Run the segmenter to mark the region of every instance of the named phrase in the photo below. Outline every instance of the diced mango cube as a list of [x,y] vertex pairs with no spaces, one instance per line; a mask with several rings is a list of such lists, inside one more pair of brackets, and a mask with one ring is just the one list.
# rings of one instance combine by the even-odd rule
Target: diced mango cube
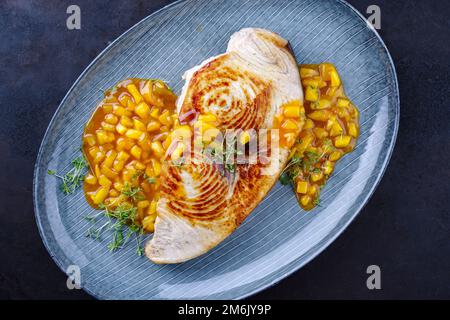
[[350,144],[351,140],[351,136],[343,135],[345,136],[339,136],[335,138],[334,143],[335,147],[339,148],[343,148],[348,146]]
[[102,187],[96,191],[96,192],[93,198],[93,200],[94,204],[98,205],[102,203],[106,198],[108,196],[109,190],[108,188]]
[[151,160],[152,166],[153,171],[155,176],[159,176],[161,172],[161,166],[160,162],[156,159],[152,158]]
[[216,128],[211,128],[205,131],[204,130],[202,137],[204,142],[210,142],[216,138],[220,133],[220,130]]
[[249,132],[245,131],[240,134],[240,138],[239,140],[242,145],[243,143],[243,145],[248,143],[249,142],[251,137]]
[[334,151],[330,154],[329,159],[331,161],[336,161],[338,160],[342,157],[342,153],[339,151]]
[[124,167],[124,163],[125,165],[124,161],[121,161],[116,159],[113,164],[113,169],[117,172],[121,172]]
[[343,129],[339,122],[337,120],[332,123],[330,131],[330,135],[331,137],[335,137],[343,134]]
[[303,127],[304,130],[312,129],[314,126],[314,122],[310,119],[306,119],[305,123]]
[[147,213],[148,215],[152,215],[156,214],[157,206],[157,202],[156,200],[152,200],[151,202]]
[[165,152],[160,141],[155,141],[151,143],[151,149],[157,157],[163,157]]
[[106,200],[111,199],[111,202],[114,202],[118,200],[119,199],[115,198],[121,194],[116,190],[114,189],[110,189],[109,194],[109,196],[112,198],[109,198]]
[[305,207],[309,205],[312,199],[311,198],[309,195],[303,195],[300,199],[300,201],[301,205]]
[[95,185],[97,183],[97,179],[93,174],[90,173],[85,177],[84,181],[89,184],[91,185]]
[[159,130],[161,126],[159,122],[154,120],[152,121],[150,121],[147,125],[147,131],[149,132],[153,132]]
[[125,161],[128,160],[129,156],[129,154],[124,151],[119,151],[117,155],[117,160],[121,161]]
[[331,174],[334,168],[334,166],[333,162],[327,160],[327,162],[326,160],[323,166],[323,170],[324,174],[329,175]]
[[133,140],[123,137],[121,137],[117,139],[116,145],[118,150],[122,150],[126,149],[127,150],[131,149],[131,148],[134,144]]
[[118,174],[112,169],[104,165],[102,165],[100,169],[102,174],[103,174],[107,177],[113,180],[117,178]]
[[133,122],[134,128],[139,131],[144,132],[146,131],[146,125],[141,121],[135,118],[134,117]]
[[310,86],[315,88],[319,88],[320,80],[320,76],[319,78],[315,77],[311,77],[311,78],[302,79],[302,85],[305,86]]
[[285,142],[288,147],[290,147],[295,143],[296,135],[296,134],[292,132],[287,132],[289,133],[285,133],[283,136],[285,140]]
[[145,120],[150,116],[150,109],[146,102],[142,101],[137,105],[135,109],[135,113],[141,118]]
[[168,149],[172,142],[172,138],[169,134],[166,139],[162,142],[163,147],[166,151]]
[[290,119],[287,119],[283,121],[281,125],[281,128],[287,130],[298,130],[299,128],[296,122]]
[[330,116],[330,112],[327,110],[318,110],[312,112],[307,115],[308,117],[309,118],[313,120],[320,121],[324,122],[328,120]]
[[308,191],[308,193],[310,196],[314,196],[316,195],[317,189],[316,185],[311,185]]
[[301,142],[298,145],[298,149],[300,152],[304,152],[310,145],[314,139],[314,136],[311,134],[309,134],[304,137],[301,138]]
[[319,93],[318,89],[311,86],[308,86],[306,90],[305,97],[306,100],[309,101],[313,102],[318,100],[319,98]]
[[326,109],[330,107],[331,105],[331,100],[325,99],[321,99],[313,103],[311,103],[311,108],[315,110],[318,109]]
[[339,76],[339,75],[335,69],[330,72],[331,87],[339,87],[341,84],[341,80]]
[[136,170],[141,171],[145,169],[145,164],[144,164],[141,162],[137,161],[134,164],[134,168],[135,166]]
[[214,114],[210,113],[207,113],[209,114],[202,114],[198,116],[198,120],[200,121],[207,122],[214,122],[218,119],[217,118]]
[[96,177],[99,177],[101,175],[101,171],[99,165],[97,164],[95,164],[94,171]]
[[111,168],[114,161],[117,155],[117,152],[115,150],[111,150],[106,153],[106,157],[103,163],[103,165],[109,167],[107,168]]
[[98,179],[98,183],[102,186],[109,189],[110,188],[112,184],[111,180],[110,180],[104,175],[100,175],[100,177]]
[[171,120],[170,114],[168,110],[166,110],[158,117],[159,123],[160,121],[163,125],[170,126],[171,124],[172,118]]
[[349,135],[355,138],[357,138],[358,134],[358,129],[355,123],[351,122],[352,123],[348,123],[348,131]]
[[306,194],[308,190],[308,183],[305,181],[299,181],[298,180],[296,189],[297,193],[304,194]]
[[283,111],[284,116],[290,118],[299,118],[300,116],[300,106],[296,106],[288,105],[290,106],[286,106]]
[[150,204],[151,203],[147,200],[142,200],[144,201],[140,201],[137,203],[137,207],[140,208],[145,208],[149,206]]
[[321,171],[314,171],[311,175],[311,180],[315,182],[316,182],[322,179],[323,177],[323,172]]
[[143,99],[143,98],[135,84],[131,83],[126,86],[127,89],[132,96],[136,104],[139,104]]
[[330,81],[331,80],[330,75],[331,71],[335,70],[334,66],[332,64],[328,63],[323,63],[319,65],[319,68],[320,74],[323,80],[328,81]]
[[150,216],[145,216],[143,220],[142,221],[142,225],[143,227],[146,231],[151,233],[154,232],[154,224],[156,217],[155,215],[148,215]]
[[132,128],[134,124],[133,123],[132,119],[130,119],[130,118],[126,116],[122,116],[120,120],[120,123],[124,126],[130,128]]
[[155,118],[153,119],[158,119],[160,111],[161,110],[157,107],[153,107],[150,113],[151,117]]
[[313,69],[305,67],[300,67],[300,74],[301,78],[306,78],[315,76],[319,75],[319,72]]
[[314,76],[314,77],[303,79],[302,80],[302,84],[304,87],[309,86],[311,86],[315,88],[323,88],[327,86],[327,83],[319,76]]
[[128,138],[134,139],[136,140],[140,139],[142,135],[144,135],[145,134],[141,131],[136,130],[132,129],[128,129],[125,134]]
[[115,128],[118,133],[122,135],[125,134],[126,130],[127,132],[127,128],[120,123],[118,124],[117,124]]
[[109,103],[104,103],[101,107],[104,113],[111,113],[113,110],[113,105]]
[[105,115],[105,122],[106,122],[113,125],[117,124],[118,120],[118,117],[116,115],[112,114],[109,114]]
[[337,106],[340,107],[348,107],[350,103],[350,101],[348,99],[340,97],[340,98],[337,99]]
[[136,145],[131,148],[130,152],[136,159],[140,159],[142,154],[142,149],[138,146]]
[[114,105],[113,108],[113,113],[118,116],[129,116],[130,114],[130,112],[128,111],[123,107],[119,105]]
[[129,94],[127,93],[121,93],[123,94],[119,95],[118,99],[122,106],[127,107],[128,107],[128,104],[130,100],[131,102],[131,98]]

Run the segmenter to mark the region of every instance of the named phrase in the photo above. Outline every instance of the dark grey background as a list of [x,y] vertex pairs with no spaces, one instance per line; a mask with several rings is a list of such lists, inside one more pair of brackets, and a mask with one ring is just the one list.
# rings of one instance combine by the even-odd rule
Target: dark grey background
[[[327,249],[308,265],[276,285],[252,297],[257,299],[324,298],[445,298],[450,299],[450,171],[449,167],[450,145],[449,105],[450,45],[450,0],[351,0],[350,3],[366,16],[366,8],[373,3],[379,5],[382,12],[382,29],[380,33],[394,58],[399,78],[401,101],[401,118],[399,135],[392,159],[384,177],[373,197],[348,229]],[[162,0],[133,1],[113,0],[104,1],[66,0],[59,1],[1,0],[0,5],[0,203],[0,299],[91,299],[83,290],[67,290],[66,277],[53,262],[43,246],[35,223],[32,202],[32,179],[34,163],[42,137],[52,115],[68,89],[92,59],[114,39],[143,18],[172,1]],[[66,9],[71,3],[81,6],[82,30],[69,32],[66,27]],[[382,290],[369,291],[366,287],[366,267],[372,264],[380,265],[382,272]]]

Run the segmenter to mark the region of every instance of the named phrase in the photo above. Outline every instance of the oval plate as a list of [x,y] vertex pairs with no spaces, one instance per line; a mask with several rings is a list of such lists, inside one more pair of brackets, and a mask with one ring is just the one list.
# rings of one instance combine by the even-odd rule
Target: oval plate
[[[36,219],[44,244],[55,261],[64,272],[69,265],[78,265],[81,270],[82,287],[93,296],[102,299],[232,299],[243,298],[273,284],[300,268],[328,246],[350,223],[368,200],[383,175],[393,149],[398,128],[399,114],[399,93],[394,66],[387,49],[380,38],[357,11],[343,1],[317,0],[280,1],[264,0],[193,1],[188,0],[174,3],[158,11],[140,22],[107,47],[89,66],[70,89],[51,121],[42,143],[36,163],[34,179],[34,200]],[[217,247],[199,258],[177,265],[155,265],[145,258],[136,256],[134,244],[112,253],[107,249],[107,239],[96,241],[85,236],[90,224],[82,217],[94,212],[85,201],[82,189],[68,197],[59,191],[57,178],[46,174],[49,168],[65,173],[70,166],[70,161],[79,155],[83,126],[102,97],[101,91],[128,77],[157,78],[166,79],[178,94],[183,86],[182,73],[207,58],[224,52],[230,35],[244,27],[260,27],[275,31],[289,40],[299,63],[317,63],[329,61],[335,64],[341,74],[348,96],[359,107],[361,114],[361,134],[356,149],[339,162],[321,197],[321,206],[310,212],[301,211],[290,188],[277,184],[237,231]]]

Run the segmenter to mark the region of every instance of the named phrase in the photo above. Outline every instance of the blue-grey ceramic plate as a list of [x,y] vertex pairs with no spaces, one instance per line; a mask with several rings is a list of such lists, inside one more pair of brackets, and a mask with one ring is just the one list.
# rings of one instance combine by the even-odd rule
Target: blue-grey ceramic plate
[[[232,299],[245,297],[271,285],[300,268],[328,246],[350,223],[368,200],[381,178],[389,160],[398,130],[399,110],[398,87],[393,63],[383,42],[356,11],[343,1],[319,0],[197,0],[188,0],[175,3],[151,15],[129,30],[101,53],[83,73],[66,95],[53,118],[44,137],[36,164],[34,180],[34,200],[37,223],[44,243],[56,263],[65,271],[69,265],[78,265],[81,269],[82,287],[91,294],[102,299]],[[237,231],[219,246],[197,259],[179,265],[155,265],[143,257],[135,256],[135,246],[130,245],[112,254],[106,247],[107,240],[95,241],[85,236],[90,223],[82,217],[94,211],[86,203],[81,190],[67,196],[60,192],[56,178],[46,174],[49,168],[64,172],[69,168],[71,159],[79,155],[83,126],[102,97],[102,90],[127,77],[158,78],[166,79],[177,92],[181,90],[183,72],[207,58],[225,51],[230,34],[244,27],[260,27],[273,30],[289,40],[299,63],[316,63],[329,61],[335,64],[342,75],[347,93],[361,110],[361,134],[355,151],[343,158],[322,193],[322,206],[308,213],[300,209],[290,188],[277,184]]]

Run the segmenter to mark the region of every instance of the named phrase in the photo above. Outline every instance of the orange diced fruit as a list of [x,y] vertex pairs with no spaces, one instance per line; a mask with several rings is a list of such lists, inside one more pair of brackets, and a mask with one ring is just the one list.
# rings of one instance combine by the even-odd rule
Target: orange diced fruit
[[328,120],[330,116],[330,113],[326,110],[317,110],[307,115],[310,119],[318,121],[320,121],[324,122]]
[[340,136],[335,138],[334,143],[335,147],[339,148],[343,148],[348,146],[350,144],[351,140],[351,136],[343,135],[345,136]]
[[306,90],[305,97],[306,100],[309,101],[313,102],[318,100],[319,98],[319,93],[318,89],[311,86],[308,86]]
[[290,118],[299,118],[300,116],[300,106],[286,106],[283,111],[284,116]]
[[297,187],[296,189],[297,193],[304,194],[306,194],[308,190],[308,183],[305,181],[298,181],[297,183]]
[[98,205],[102,203],[106,198],[107,197],[109,192],[109,188],[102,187],[98,189],[93,198],[93,200],[94,204]]
[[127,89],[133,97],[134,100],[136,104],[139,104],[143,99],[143,98],[135,84],[131,83],[126,86]]
[[337,102],[338,107],[348,107],[350,103],[350,101],[348,99],[344,98],[339,98],[338,97]]
[[300,201],[301,205],[305,207],[309,205],[312,199],[311,198],[309,195],[303,195],[300,199]]
[[341,84],[341,80],[339,76],[339,75],[335,69],[330,72],[331,87],[339,87]]
[[91,185],[95,185],[97,183],[97,179],[93,174],[90,173],[85,177],[84,181],[89,184]]
[[281,125],[281,128],[287,130],[298,130],[298,126],[295,121],[288,119],[287,119],[283,121]]
[[142,154],[142,149],[138,146],[136,145],[131,148],[130,152],[136,159],[140,159]]
[[145,120],[148,119],[148,118],[150,114],[150,109],[146,102],[142,101],[137,105],[135,109],[135,113],[141,118]]
[[319,75],[319,72],[313,69],[305,67],[300,67],[300,74],[301,78],[306,78],[315,76]]
[[335,151],[331,153],[329,157],[329,160],[332,161],[336,161],[340,159],[342,155],[341,152],[337,151]]
[[349,123],[348,126],[348,131],[349,135],[355,138],[357,138],[358,134],[358,129],[355,123]]
[[144,133],[141,131],[136,130],[132,129],[128,129],[130,130],[127,130],[125,135],[129,138],[137,140],[141,138],[141,137]]
[[334,121],[331,126],[330,132],[330,136],[333,137],[335,137],[341,135],[343,133],[343,129],[341,125],[340,125],[338,121]]

